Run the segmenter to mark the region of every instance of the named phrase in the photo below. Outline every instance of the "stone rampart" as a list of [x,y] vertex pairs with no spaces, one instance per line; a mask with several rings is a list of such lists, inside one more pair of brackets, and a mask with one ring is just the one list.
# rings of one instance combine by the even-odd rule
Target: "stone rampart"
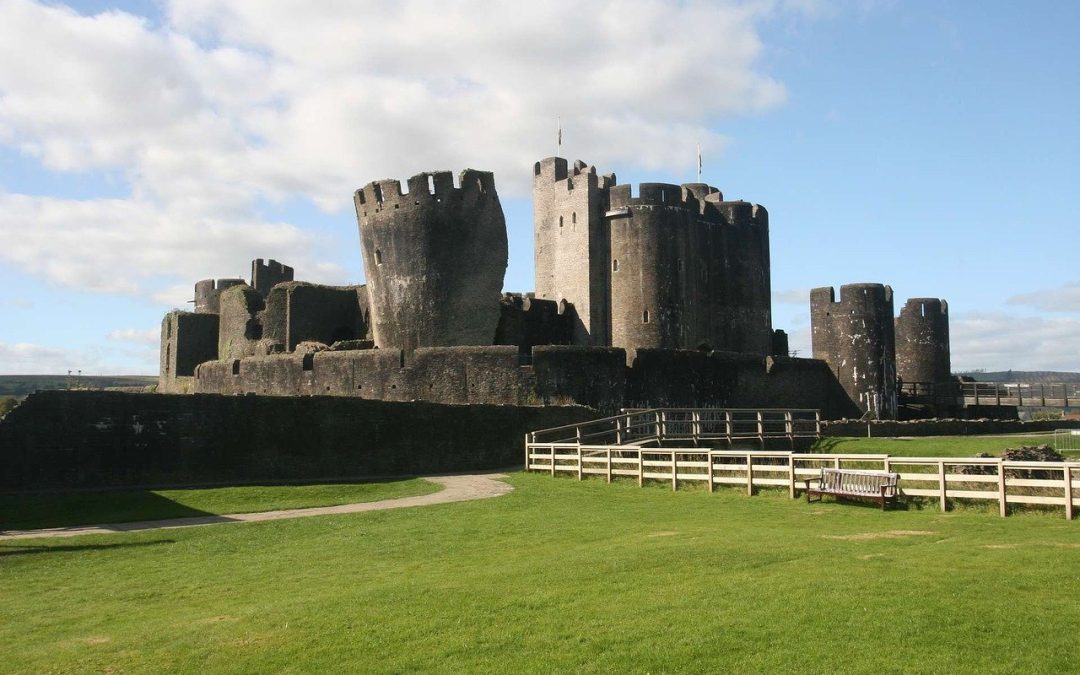
[[358,400],[335,397],[286,397],[140,394],[85,391],[48,391],[33,394],[0,421],[0,491],[208,484],[237,484],[270,481],[312,481],[494,469],[522,464],[523,436],[529,431],[583,421],[596,416],[592,410],[573,406],[554,407],[473,405],[459,406]]

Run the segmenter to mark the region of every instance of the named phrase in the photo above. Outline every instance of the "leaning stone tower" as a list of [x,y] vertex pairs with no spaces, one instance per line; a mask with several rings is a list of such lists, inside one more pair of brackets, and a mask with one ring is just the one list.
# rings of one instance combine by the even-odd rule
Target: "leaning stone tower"
[[354,194],[363,258],[371,304],[370,317],[374,341],[379,348],[411,349],[433,346],[492,345],[500,315],[500,299],[508,255],[505,221],[491,172],[463,170],[456,188],[450,172],[421,173],[408,179],[408,192],[403,194],[399,180],[374,181]]
[[869,283],[842,285],[838,301],[831,286],[811,290],[811,316],[813,357],[826,361],[853,402],[869,417],[875,419],[895,419],[897,414],[896,363],[893,315],[893,293],[889,286]]
[[951,378],[948,305],[946,301],[933,298],[914,298],[908,300],[902,308],[895,325],[897,375],[905,383],[922,383],[939,384],[948,382]]

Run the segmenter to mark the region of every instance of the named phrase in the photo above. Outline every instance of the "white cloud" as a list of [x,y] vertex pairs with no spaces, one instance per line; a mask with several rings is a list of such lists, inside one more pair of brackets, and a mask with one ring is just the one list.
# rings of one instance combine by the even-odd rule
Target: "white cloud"
[[774,303],[792,304],[809,306],[810,289],[787,289],[789,290],[775,291],[772,292],[772,299]]
[[995,370],[1039,370],[1080,371],[1080,318],[1068,317],[1026,317],[1003,312],[953,315],[949,324],[953,371],[965,371],[977,369]]
[[1029,293],[1013,296],[1008,299],[1008,304],[1031,306],[1041,311],[1056,312],[1080,312],[1080,281],[1074,281],[1052,289],[1045,289]]
[[756,113],[784,101],[785,87],[762,71],[758,24],[771,17],[817,12],[819,2],[707,2],[703,0],[600,0],[585,11],[575,2],[519,3],[453,2],[341,3],[199,0],[169,3],[162,27],[116,10],[87,18],[66,8],[21,0],[0,1],[0,141],[58,171],[105,171],[127,177],[131,197],[117,200],[0,195],[0,235],[18,245],[0,249],[0,259],[57,283],[105,292],[139,293],[161,301],[179,296],[171,285],[205,276],[224,276],[255,255],[278,256],[315,281],[306,266],[332,278],[341,272],[318,262],[315,241],[294,224],[267,223],[254,215],[258,202],[308,198],[327,211],[347,210],[352,191],[371,180],[440,168],[494,170],[503,195],[526,195],[532,161],[553,152],[555,115],[562,115],[566,154],[595,163],[605,171],[633,167],[684,172],[690,150],[699,142],[706,154],[719,155],[727,141],[709,128],[724,115]]
[[106,335],[107,339],[112,341],[127,342],[134,343],[140,345],[149,345],[157,348],[160,342],[160,328],[153,328],[151,329],[129,329],[113,330]]

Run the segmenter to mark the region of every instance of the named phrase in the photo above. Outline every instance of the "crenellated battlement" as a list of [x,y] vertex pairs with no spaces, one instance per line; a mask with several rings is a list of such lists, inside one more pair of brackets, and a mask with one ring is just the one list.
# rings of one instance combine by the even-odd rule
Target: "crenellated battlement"
[[893,292],[890,286],[877,283],[857,283],[841,285],[839,299],[833,286],[811,289],[811,307],[829,304],[836,305],[840,308],[858,309],[879,303],[893,303]]
[[492,172],[466,169],[460,172],[456,187],[451,171],[437,171],[420,173],[409,178],[406,183],[407,192],[403,192],[401,182],[393,179],[373,181],[354,193],[354,201],[358,217],[365,218],[388,209],[399,209],[423,204],[429,206],[433,203],[446,203],[476,201],[496,194]]
[[596,166],[587,164],[580,160],[575,160],[572,166],[568,164],[566,159],[558,157],[549,157],[535,163],[533,168],[534,176],[534,188],[544,184],[548,184],[569,192],[581,187],[587,187],[603,190],[609,189],[615,185],[616,177],[614,173],[604,174],[599,174]]
[[942,299],[932,298],[912,298],[907,300],[905,304],[900,311],[901,318],[908,316],[933,317],[939,316],[942,317],[948,317],[948,302]]
[[695,213],[703,220],[743,226],[768,225],[768,214],[764,207],[744,201],[724,201],[723,194],[716,187],[701,183],[693,183],[678,185],[663,183],[643,183],[638,186],[638,197],[633,197],[633,186],[628,184],[613,186],[609,191],[610,209],[615,210],[643,207],[681,208]]

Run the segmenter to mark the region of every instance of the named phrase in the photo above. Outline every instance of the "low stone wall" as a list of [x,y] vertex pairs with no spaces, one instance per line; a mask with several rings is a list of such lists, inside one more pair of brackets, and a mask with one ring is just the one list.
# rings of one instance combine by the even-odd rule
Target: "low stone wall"
[[636,350],[628,368],[626,351],[616,348],[565,346],[536,346],[526,358],[513,346],[419,348],[408,354],[399,350],[382,349],[273,355],[203,363],[196,370],[195,393],[344,396],[387,401],[423,400],[437,403],[521,405],[578,403],[610,415],[624,407],[782,407],[820,409],[825,418],[838,418],[858,413],[824,361],[719,352],[706,353],[682,350]]
[[337,479],[490,469],[522,464],[524,436],[528,431],[579,422],[596,416],[594,411],[580,406],[542,407],[477,405],[461,406],[373,401],[339,397],[291,397],[139,394],[90,391],[49,391],[32,394],[0,422],[0,491],[135,486],[248,483],[262,481]]
[[[1031,421],[982,419],[978,420],[958,419],[932,419],[897,422],[893,421],[870,421],[870,435],[874,437],[972,435],[1040,433],[1060,429],[1080,429],[1080,420]],[[836,420],[822,423],[822,436],[835,437],[867,437],[867,422],[855,420]]]

